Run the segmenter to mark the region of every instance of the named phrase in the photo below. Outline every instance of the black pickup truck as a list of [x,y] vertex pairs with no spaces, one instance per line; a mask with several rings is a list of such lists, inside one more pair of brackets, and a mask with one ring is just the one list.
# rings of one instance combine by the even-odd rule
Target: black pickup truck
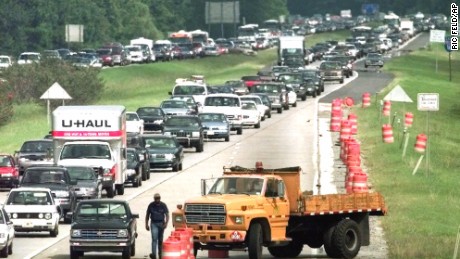
[[93,200],[83,200],[79,202],[77,207],[72,214],[72,221],[70,233],[70,259],[77,259],[86,252],[107,252],[122,253],[122,259],[128,259],[135,255],[137,232],[137,218],[139,218],[139,214],[133,213],[127,201],[112,199],[97,199]]

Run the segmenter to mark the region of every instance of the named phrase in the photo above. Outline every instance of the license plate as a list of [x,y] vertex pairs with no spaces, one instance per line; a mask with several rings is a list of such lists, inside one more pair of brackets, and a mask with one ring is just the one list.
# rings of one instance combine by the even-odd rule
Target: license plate
[[214,135],[214,131],[207,131],[207,135]]
[[31,222],[27,222],[23,224],[22,227],[25,228],[33,228],[34,226],[35,225]]

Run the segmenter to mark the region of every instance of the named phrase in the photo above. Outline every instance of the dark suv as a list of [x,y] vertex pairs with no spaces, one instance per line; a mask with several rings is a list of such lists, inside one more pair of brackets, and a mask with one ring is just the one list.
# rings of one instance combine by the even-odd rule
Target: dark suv
[[162,131],[163,129],[163,125],[167,117],[163,110],[159,107],[141,107],[136,110],[136,112],[141,120],[142,119],[144,122],[144,131]]
[[274,82],[262,82],[254,85],[250,88],[250,92],[254,94],[261,93],[267,94],[269,96],[271,103],[271,109],[276,109],[278,113],[282,113],[283,109],[289,109],[289,103],[288,94],[284,83]]
[[203,129],[201,121],[198,116],[194,115],[178,115],[170,118],[165,122],[164,127],[163,134],[175,136],[177,140],[182,146],[187,147],[195,147],[197,152],[203,152],[204,146],[204,138]]
[[68,223],[70,219],[67,214],[68,213],[73,211],[77,203],[77,199],[75,191],[75,186],[78,182],[71,179],[69,172],[65,167],[57,166],[34,166],[26,169],[20,183],[20,187],[36,187],[49,188],[54,196],[54,200],[60,204],[63,211],[64,222]]
[[24,172],[28,167],[35,165],[41,164],[53,165],[53,144],[51,139],[38,139],[36,140],[28,140],[23,143],[19,151],[15,151],[14,156],[17,163],[19,167],[19,172],[22,176]]
[[137,219],[139,215],[132,212],[127,201],[110,199],[98,199],[96,200],[84,200],[79,203],[72,215],[72,223],[70,233],[70,259],[76,259],[84,255],[85,252],[122,252],[122,258],[129,258],[135,255],[135,246],[137,235]]

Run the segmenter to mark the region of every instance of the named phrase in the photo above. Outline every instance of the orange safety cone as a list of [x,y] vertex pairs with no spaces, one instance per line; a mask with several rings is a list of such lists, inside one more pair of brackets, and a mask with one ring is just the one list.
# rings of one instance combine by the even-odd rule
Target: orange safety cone
[[391,112],[391,102],[389,100],[385,100],[387,101],[384,101],[383,112],[383,116],[389,117]]
[[341,110],[337,111],[338,110],[333,110],[331,115],[330,130],[332,132],[338,132],[340,131],[340,127],[342,116],[342,112]]
[[348,119],[350,123],[350,127],[351,129],[350,131],[352,135],[356,135],[358,131],[357,126],[357,115],[353,113],[351,113],[348,115]]
[[342,119],[341,124],[340,137],[339,135],[340,142],[342,142],[350,138],[351,134],[351,127],[349,121],[346,119]]

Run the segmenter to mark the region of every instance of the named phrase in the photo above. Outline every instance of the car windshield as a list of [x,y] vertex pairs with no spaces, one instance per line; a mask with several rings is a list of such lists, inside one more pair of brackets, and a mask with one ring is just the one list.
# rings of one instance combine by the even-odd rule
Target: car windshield
[[38,61],[39,59],[39,55],[35,54],[23,54],[21,55],[20,55],[19,59],[22,60],[27,60]]
[[262,191],[263,183],[263,179],[256,178],[234,177],[226,177],[222,178],[219,178],[214,184],[209,191],[208,194],[249,194],[260,195]]
[[261,85],[256,85],[252,87],[252,88],[254,92],[265,93],[279,93],[281,92],[281,88],[280,85],[270,84],[259,84]]
[[137,110],[137,114],[140,116],[161,116],[163,115],[161,109],[159,108],[141,108]]
[[205,88],[204,86],[192,85],[179,85],[174,88],[173,95],[200,95],[205,93]]
[[323,62],[322,64],[321,62],[320,69],[340,69],[340,64],[337,62]]
[[43,191],[32,191],[26,190],[28,191],[12,191],[9,195],[6,204],[11,205],[51,205],[52,203],[52,197],[51,197],[49,192]]
[[34,184],[53,183],[57,183],[59,184],[66,183],[65,180],[64,172],[59,170],[29,170],[27,171],[26,171],[23,177],[22,183],[25,184]]
[[127,218],[127,209],[123,203],[115,202],[98,202],[96,203],[92,203],[80,204],[75,212],[76,218],[84,220],[102,220],[110,218],[110,219],[114,218],[123,219]]
[[72,180],[83,181],[92,181],[96,179],[96,174],[92,167],[66,167]]
[[243,97],[242,100],[244,101],[248,100],[246,101],[252,101],[256,103],[258,105],[262,104],[262,102],[260,98],[252,97]]
[[204,122],[222,122],[226,121],[226,117],[225,114],[209,114],[203,113],[205,114],[199,114],[199,118]]
[[0,167],[11,167],[12,165],[10,157],[6,156],[0,156]]
[[169,138],[148,138],[145,140],[146,146],[146,148],[172,148],[176,147],[176,143],[173,139]]
[[243,102],[242,105],[242,109],[245,110],[257,110],[256,104],[252,102]]
[[43,153],[45,152],[52,151],[52,142],[50,141],[28,141],[23,144],[20,150],[21,153],[35,153],[39,152]]
[[280,74],[278,78],[279,80],[288,83],[292,83],[301,82],[302,80],[302,75],[300,74]]
[[237,98],[229,96],[208,96],[205,100],[205,106],[239,106],[240,104],[239,98]]
[[186,109],[188,108],[187,104],[183,101],[176,101],[172,100],[170,101],[163,101],[160,106],[165,109]]
[[111,159],[111,153],[109,148],[107,145],[95,144],[71,144],[69,145],[65,145],[62,149],[60,159],[84,159],[88,158],[105,159]]
[[10,60],[8,58],[4,57],[0,57],[0,63],[10,63]]
[[381,58],[381,55],[376,53],[369,53],[367,56],[367,58],[370,58],[377,59]]
[[97,49],[97,54],[100,55],[108,55],[112,52],[111,51],[110,49],[99,49],[98,51]]
[[133,113],[126,113],[126,120],[129,121],[139,121],[139,118],[137,114]]

